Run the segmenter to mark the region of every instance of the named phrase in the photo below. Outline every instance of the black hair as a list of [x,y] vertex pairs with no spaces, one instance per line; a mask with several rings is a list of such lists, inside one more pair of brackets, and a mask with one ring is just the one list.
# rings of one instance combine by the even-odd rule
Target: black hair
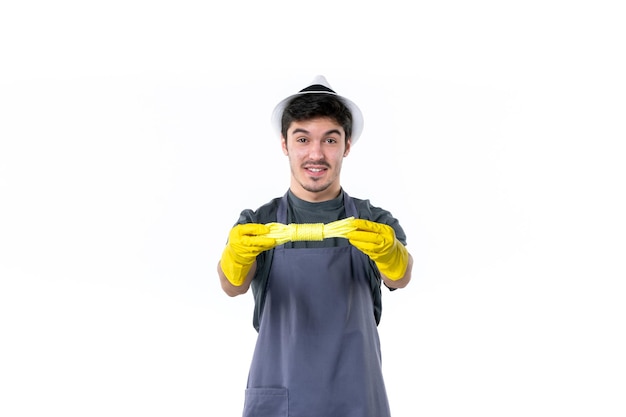
[[319,117],[327,117],[334,120],[343,127],[346,137],[346,141],[351,137],[353,120],[352,115],[349,109],[340,98],[332,94],[322,93],[308,93],[298,95],[291,100],[284,109],[281,122],[281,132],[284,138],[287,138],[287,131],[292,122],[297,121],[304,121]]

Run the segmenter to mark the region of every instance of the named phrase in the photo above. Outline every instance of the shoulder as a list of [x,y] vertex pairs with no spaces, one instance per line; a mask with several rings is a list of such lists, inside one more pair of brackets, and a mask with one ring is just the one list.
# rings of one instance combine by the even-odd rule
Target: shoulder
[[394,230],[399,241],[406,245],[406,235],[398,219],[394,217],[390,211],[375,205],[368,199],[362,199],[351,197],[354,202],[359,218],[360,218],[391,226]]
[[263,223],[263,224],[276,221],[278,205],[282,197],[276,197],[267,203],[259,207],[255,210],[251,209],[244,209],[240,214],[237,224],[254,223]]
[[390,211],[375,205],[371,203],[370,199],[363,199],[352,197],[354,203],[360,218],[378,222],[384,222],[380,220],[383,220],[393,218],[393,216]]

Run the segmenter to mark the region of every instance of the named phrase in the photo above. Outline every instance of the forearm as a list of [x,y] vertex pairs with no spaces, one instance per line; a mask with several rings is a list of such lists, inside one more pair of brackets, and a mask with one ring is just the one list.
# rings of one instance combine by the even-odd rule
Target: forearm
[[413,258],[409,253],[408,257],[408,261],[405,273],[404,273],[403,277],[399,278],[400,279],[393,280],[387,277],[381,273],[382,278],[387,287],[392,288],[402,288],[406,287],[409,283],[411,279],[412,274]]

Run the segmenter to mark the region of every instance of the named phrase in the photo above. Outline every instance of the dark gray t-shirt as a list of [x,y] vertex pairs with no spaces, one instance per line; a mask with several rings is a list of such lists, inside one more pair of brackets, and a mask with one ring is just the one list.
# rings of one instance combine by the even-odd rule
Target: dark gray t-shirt
[[[316,203],[307,202],[298,198],[289,191],[287,193],[288,202],[287,223],[328,223],[346,218],[344,203],[344,190],[337,198],[327,201]],[[258,331],[265,298],[267,282],[271,265],[273,250],[269,250],[258,255],[256,273],[251,285],[255,301],[255,306],[253,320],[253,326]],[[397,239],[406,246],[406,236],[398,221],[387,210],[371,205],[370,200],[363,200],[352,197],[358,213],[358,217],[391,226],[394,229]],[[257,223],[265,224],[277,221],[277,212],[281,197],[277,197],[254,211],[249,209],[243,210],[236,224]],[[369,275],[374,305],[373,312],[377,325],[380,321],[382,309],[380,273],[374,263],[370,261]],[[321,241],[302,241],[285,243],[285,247],[298,248],[309,248],[343,246],[349,245],[348,239],[332,238]]]

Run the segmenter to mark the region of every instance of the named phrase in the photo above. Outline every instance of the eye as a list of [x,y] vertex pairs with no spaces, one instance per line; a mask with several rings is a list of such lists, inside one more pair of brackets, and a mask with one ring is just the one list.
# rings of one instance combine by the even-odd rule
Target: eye
[[296,138],[296,142],[303,143],[307,141],[307,138],[305,137],[298,137],[300,138]]
[[334,144],[337,143],[337,139],[336,139],[332,137],[328,137],[330,138],[326,138],[326,142],[330,144]]

